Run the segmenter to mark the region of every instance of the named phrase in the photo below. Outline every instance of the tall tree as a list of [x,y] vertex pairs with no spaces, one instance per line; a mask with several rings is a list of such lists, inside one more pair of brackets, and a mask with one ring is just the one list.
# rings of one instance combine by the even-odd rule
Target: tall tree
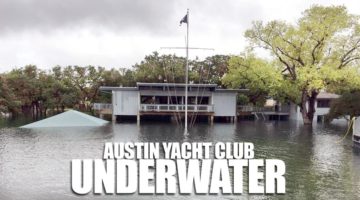
[[332,92],[356,87],[360,87],[359,72],[356,61],[360,59],[360,32],[359,17],[349,14],[344,6],[331,6],[327,7],[315,5],[304,11],[302,16],[295,25],[289,24],[282,21],[272,21],[265,24],[262,22],[254,22],[253,27],[244,34],[249,40],[252,47],[259,47],[264,49],[271,53],[276,62],[275,65],[281,66],[282,85],[286,89],[279,89],[279,93],[287,99],[298,105],[301,111],[304,123],[308,125],[312,123],[315,111],[315,103],[318,95],[321,90],[326,90]]
[[185,59],[181,57],[178,57],[174,55],[162,55],[160,56],[158,52],[153,52],[153,54],[146,56],[144,60],[139,63],[141,64],[136,64],[133,66],[135,77],[136,82],[166,82],[173,83],[184,82],[185,78]]
[[191,69],[194,81],[197,82],[216,84],[222,87],[222,83],[221,78],[227,73],[228,69],[229,62],[230,56],[226,55],[213,55],[215,56],[210,56],[206,58],[202,61],[196,59],[196,60],[191,61],[192,68]]
[[6,75],[0,74],[0,112],[16,114],[20,112],[20,103],[16,98],[14,94],[12,93],[11,88],[10,88],[6,79]]
[[269,96],[280,98],[278,90],[281,88],[282,80],[281,69],[273,65],[269,62],[263,59],[257,58],[254,54],[248,53],[250,54],[244,54],[240,56],[234,56],[230,59],[229,64],[229,69],[227,73],[222,80],[223,84],[229,87],[234,88],[245,88],[249,89],[248,96],[250,102],[255,105],[264,105],[266,98]]
[[349,120],[353,118],[353,117],[357,117],[360,116],[360,103],[359,105],[360,99],[360,91],[350,91],[352,92],[347,92],[343,94],[340,98],[336,99],[333,100],[330,105],[330,110],[326,117],[328,121],[330,121],[337,118],[345,118]]
[[68,66],[63,70],[64,76],[64,82],[66,85],[74,87],[76,90],[77,96],[79,101],[78,102],[80,109],[85,110],[83,109],[92,110],[92,104],[96,101],[99,96],[99,89],[103,81],[103,74],[105,70],[103,67],[99,67],[89,66],[85,67],[75,66]]

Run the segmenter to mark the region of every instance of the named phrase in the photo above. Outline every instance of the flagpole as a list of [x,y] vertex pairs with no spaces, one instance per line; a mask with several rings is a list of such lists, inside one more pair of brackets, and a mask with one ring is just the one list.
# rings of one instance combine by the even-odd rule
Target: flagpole
[[189,9],[187,9],[187,29],[186,46],[186,64],[185,81],[185,119],[184,134],[188,134],[188,63],[189,52],[188,54],[189,46]]

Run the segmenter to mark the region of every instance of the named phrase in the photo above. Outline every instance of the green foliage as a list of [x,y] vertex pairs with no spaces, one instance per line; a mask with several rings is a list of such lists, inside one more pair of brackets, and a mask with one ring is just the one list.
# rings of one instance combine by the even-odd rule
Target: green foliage
[[334,99],[331,103],[330,110],[327,116],[326,117],[328,121],[330,121],[334,119],[344,117],[344,118],[349,117],[351,118],[356,116],[356,117],[360,116],[360,103],[359,105],[360,99],[360,91],[355,91],[351,92],[348,92],[343,94],[340,98],[336,99]]
[[4,75],[0,75],[0,112],[18,112],[19,101],[18,103],[13,93],[11,92]]
[[224,76],[223,80],[223,84],[229,87],[234,88],[245,88],[249,89],[249,101],[254,104],[260,101],[264,102],[267,96],[273,96],[278,94],[278,90],[280,86],[282,77],[279,69],[277,69],[267,61],[263,59],[257,58],[254,55],[250,54],[248,55],[238,56],[234,56],[230,59],[228,73]]
[[237,97],[237,105],[245,105],[249,104],[249,97],[247,95],[243,94],[238,94]]
[[223,87],[221,79],[228,71],[228,67],[230,58],[230,56],[226,55],[213,55],[215,56],[207,57],[205,60],[201,61],[196,60],[191,62],[192,67],[191,69],[191,73],[194,77],[192,78],[193,82],[198,83],[203,83],[216,84]]
[[134,68],[135,78],[136,82],[158,82],[162,83],[164,82],[175,83],[184,82],[185,78],[185,58],[174,56],[176,55],[162,55],[160,56],[157,52],[153,52],[153,54],[146,56],[144,60],[139,63],[141,64],[135,64]]
[[[123,68],[106,70],[104,67],[84,66],[69,66],[65,67],[57,66],[48,71],[41,70],[33,65],[29,65],[22,68],[13,69],[12,71],[0,75],[0,112],[10,112],[14,114],[21,113],[37,115],[44,115],[49,110],[61,111],[67,108],[76,108],[85,111],[91,111],[93,103],[98,102],[108,102],[112,99],[110,94],[100,93],[99,86],[117,86],[132,87],[136,86],[136,82],[170,82],[168,83],[184,82],[185,68],[185,58],[174,56],[176,55],[159,55],[156,51],[138,64],[135,64],[131,69]],[[218,83],[221,77],[227,70],[228,56],[217,55],[212,57],[209,57],[202,61],[197,60],[190,60],[190,82],[199,83]]]
[[[247,56],[240,58],[234,58],[233,63],[230,63],[231,68],[229,72],[229,78],[225,77],[224,80],[227,85],[234,87],[238,87],[242,85],[255,89],[260,93],[267,94],[280,99],[290,101],[300,106],[305,123],[311,123],[315,112],[314,101],[315,103],[318,93],[322,90],[339,93],[352,90],[356,88],[360,88],[360,79],[359,66],[356,61],[360,60],[360,32],[359,17],[349,14],[344,6],[330,6],[328,7],[315,5],[303,12],[303,16],[298,20],[297,24],[293,25],[282,21],[272,21],[265,24],[260,21],[254,22],[253,27],[245,32],[245,36],[250,42],[251,48],[260,47],[270,52],[274,60],[270,63],[266,63],[260,59]],[[243,63],[250,63],[250,72],[240,70],[245,67]],[[306,106],[309,101],[310,107]],[[259,61],[255,63],[254,59]]]

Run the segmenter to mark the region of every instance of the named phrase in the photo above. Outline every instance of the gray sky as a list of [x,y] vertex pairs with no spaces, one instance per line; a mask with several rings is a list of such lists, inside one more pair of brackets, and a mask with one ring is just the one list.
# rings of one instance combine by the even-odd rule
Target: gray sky
[[216,0],[86,0],[0,0],[0,71],[6,71],[29,64],[34,64],[41,68],[46,69],[58,65],[88,65],[103,66],[108,68],[129,67],[143,59],[145,55],[158,51],[163,54],[174,53],[180,56],[184,56],[184,51],[178,50],[160,50],[160,47],[169,46],[185,46],[186,26],[179,26],[179,22],[186,13],[186,9],[190,8],[190,46],[215,48],[215,51],[190,51],[191,58],[197,56],[201,58],[215,54],[239,54],[246,47],[246,41],[243,35],[245,30],[251,27],[251,22],[255,20],[269,21],[276,19],[294,22],[301,16],[301,12],[314,4],[327,5],[345,5],[351,13],[360,15],[360,0]]

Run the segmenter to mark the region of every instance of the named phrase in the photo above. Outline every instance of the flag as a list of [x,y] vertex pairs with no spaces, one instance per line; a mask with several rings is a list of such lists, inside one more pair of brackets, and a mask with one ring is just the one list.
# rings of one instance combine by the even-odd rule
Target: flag
[[181,19],[180,24],[181,27],[182,23],[188,23],[188,18],[187,14]]

